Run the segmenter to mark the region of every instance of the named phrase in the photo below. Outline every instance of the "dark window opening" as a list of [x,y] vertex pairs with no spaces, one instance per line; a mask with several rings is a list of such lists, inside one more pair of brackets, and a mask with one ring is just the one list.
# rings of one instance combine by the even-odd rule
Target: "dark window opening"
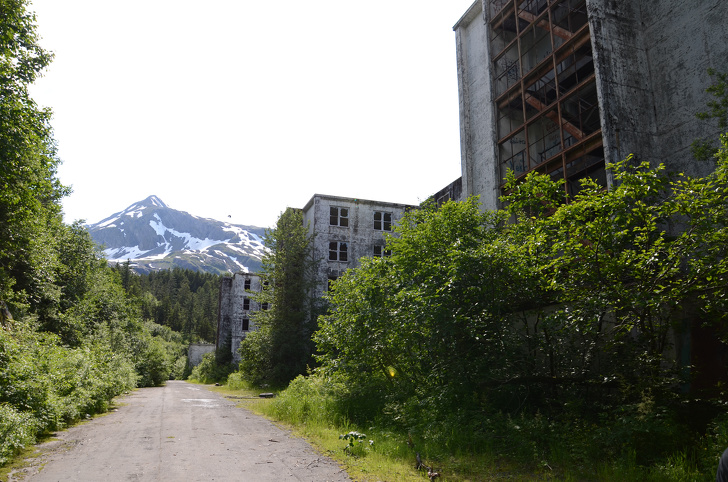
[[251,289],[251,279],[245,279],[244,284],[244,288],[247,292],[248,291]]
[[334,241],[329,243],[329,261],[339,261],[344,262],[348,261],[348,247],[347,243],[343,242],[338,242]]
[[246,310],[250,310],[250,299],[248,298],[244,298],[243,301],[243,309]]
[[374,229],[377,230],[391,231],[392,213],[375,211],[374,214]]
[[245,331],[249,331],[249,319],[246,317],[245,316],[242,320],[242,330]]
[[339,207],[335,207],[331,206],[330,209],[330,225],[344,227],[348,227],[348,208]]

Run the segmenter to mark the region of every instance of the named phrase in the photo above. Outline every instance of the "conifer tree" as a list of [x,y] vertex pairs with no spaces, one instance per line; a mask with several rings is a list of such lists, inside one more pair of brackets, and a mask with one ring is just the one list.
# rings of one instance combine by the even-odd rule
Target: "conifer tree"
[[265,287],[257,300],[263,307],[267,303],[269,308],[259,311],[254,318],[254,323],[259,327],[258,331],[250,334],[241,346],[241,371],[246,378],[257,383],[266,382],[276,385],[284,385],[297,376],[305,372],[312,359],[313,344],[311,338],[316,325],[311,287],[316,264],[312,257],[311,245],[313,237],[303,223],[302,210],[288,208],[279,218],[275,229],[267,231],[265,243],[270,253],[264,256],[262,275]]

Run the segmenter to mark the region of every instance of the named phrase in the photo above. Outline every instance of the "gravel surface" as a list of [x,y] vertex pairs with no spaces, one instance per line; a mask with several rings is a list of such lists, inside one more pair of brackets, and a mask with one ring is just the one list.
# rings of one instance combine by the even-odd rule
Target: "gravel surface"
[[196,481],[284,481],[337,482],[350,480],[346,473],[332,460],[318,453],[306,441],[294,437],[265,419],[235,406],[235,402],[199,386],[180,381],[170,381],[163,387],[140,389],[119,400],[120,407],[111,414],[97,418],[57,434],[56,440],[40,445],[41,455],[33,459],[28,467],[11,475],[10,481]]

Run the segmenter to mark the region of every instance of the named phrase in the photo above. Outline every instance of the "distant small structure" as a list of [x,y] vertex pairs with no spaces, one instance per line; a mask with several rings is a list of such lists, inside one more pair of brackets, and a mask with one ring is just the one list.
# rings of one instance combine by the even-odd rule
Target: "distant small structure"
[[188,354],[188,358],[190,367],[194,367],[201,363],[204,354],[210,353],[215,351],[215,344],[198,343],[194,343],[189,345]]

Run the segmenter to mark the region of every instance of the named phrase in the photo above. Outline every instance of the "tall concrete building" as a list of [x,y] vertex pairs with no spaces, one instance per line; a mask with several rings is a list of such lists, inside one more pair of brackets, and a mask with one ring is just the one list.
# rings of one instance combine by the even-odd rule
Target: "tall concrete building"
[[256,311],[268,308],[261,305],[253,299],[254,295],[262,290],[262,283],[260,275],[240,272],[235,274],[231,277],[222,277],[219,295],[218,326],[216,341],[216,349],[223,348],[230,340],[230,348],[235,364],[241,360],[238,351],[240,344],[250,331],[254,331],[256,327],[250,316]]
[[358,266],[358,260],[363,257],[388,256],[385,246],[385,236],[401,218],[407,210],[416,208],[414,206],[377,201],[315,194],[303,208],[303,223],[308,226],[311,234],[315,234],[313,250],[314,259],[318,262],[318,273],[316,277],[316,296],[320,296],[327,288],[329,282],[336,279],[348,269]]
[[462,196],[480,195],[484,209],[497,209],[507,168],[520,177],[533,170],[566,180],[567,193],[578,191],[579,179],[589,176],[608,187],[612,181],[604,166],[634,153],[639,159],[665,163],[667,168],[693,175],[706,175],[714,166],[693,161],[689,147],[694,138],[718,135],[717,125],[695,119],[695,113],[706,109],[710,96],[704,91],[711,82],[707,68],[728,71],[728,3],[724,0],[628,0],[477,0],[454,26],[456,34],[461,130]]

